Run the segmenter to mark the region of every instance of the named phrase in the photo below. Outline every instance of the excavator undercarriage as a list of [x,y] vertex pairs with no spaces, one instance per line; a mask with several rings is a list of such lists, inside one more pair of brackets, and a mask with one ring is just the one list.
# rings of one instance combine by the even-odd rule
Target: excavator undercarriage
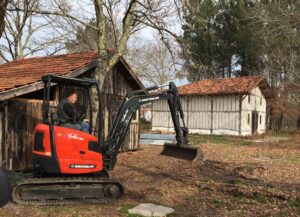
[[118,199],[123,193],[123,188],[121,184],[115,181],[107,179],[102,178],[86,177],[57,177],[55,178],[36,178],[24,179],[17,183],[13,190],[12,194],[12,198],[15,203],[25,205],[31,204],[32,205],[51,205],[64,204],[87,203],[93,203],[106,202],[112,200]]

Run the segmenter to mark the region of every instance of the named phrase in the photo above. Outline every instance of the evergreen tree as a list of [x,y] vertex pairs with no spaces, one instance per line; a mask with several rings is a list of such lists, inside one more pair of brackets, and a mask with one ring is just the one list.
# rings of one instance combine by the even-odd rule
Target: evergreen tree
[[262,39],[258,33],[261,26],[260,24],[252,20],[250,16],[252,7],[253,8],[254,4],[252,1],[238,0],[231,2],[236,2],[234,5],[231,13],[234,18],[234,22],[235,30],[233,35],[233,39],[236,45],[235,55],[237,56],[237,64],[240,64],[241,69],[236,76],[246,76],[253,75],[261,73],[263,68],[261,56],[262,48]]
[[[193,81],[205,78],[216,77],[223,77],[242,76],[259,73],[261,65],[261,45],[259,35],[256,33],[259,26],[254,24],[249,17],[250,10],[253,6],[253,3],[242,0],[204,0],[197,2],[191,1],[187,6],[184,17],[186,22],[183,26],[185,43],[183,47],[184,58],[186,62],[185,66],[189,74],[189,80]],[[240,66],[240,71],[237,70],[237,66]]]
[[191,1],[187,8],[185,12],[185,16],[186,24],[182,27],[184,31],[184,35],[183,38],[186,43],[184,44],[183,55],[186,62],[185,66],[188,71],[188,79],[193,81],[203,79],[203,78],[212,77],[215,67],[214,61],[216,40],[214,30],[215,21],[216,9],[214,1],[210,0],[203,0],[198,2],[196,1]]

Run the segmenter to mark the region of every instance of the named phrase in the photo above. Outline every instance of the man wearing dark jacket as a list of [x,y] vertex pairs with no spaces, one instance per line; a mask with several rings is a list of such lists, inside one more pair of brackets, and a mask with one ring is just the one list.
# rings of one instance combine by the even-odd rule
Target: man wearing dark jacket
[[88,133],[89,131],[89,124],[84,122],[77,122],[78,116],[76,108],[74,104],[76,103],[77,99],[77,93],[74,91],[70,91],[67,97],[67,98],[61,100],[58,106],[58,116],[60,125],[67,128],[70,128],[86,132]]

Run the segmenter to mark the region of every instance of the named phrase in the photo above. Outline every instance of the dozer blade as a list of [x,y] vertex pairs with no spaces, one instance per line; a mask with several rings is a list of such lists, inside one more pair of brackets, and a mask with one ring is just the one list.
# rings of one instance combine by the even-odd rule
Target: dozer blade
[[10,201],[11,197],[11,187],[8,176],[7,175],[4,171],[0,169],[0,208],[2,207]]
[[194,161],[197,159],[201,160],[202,158],[203,160],[204,155],[201,149],[185,145],[178,146],[178,145],[171,143],[166,143],[165,142],[163,152],[162,150],[161,155],[172,157],[189,161]]

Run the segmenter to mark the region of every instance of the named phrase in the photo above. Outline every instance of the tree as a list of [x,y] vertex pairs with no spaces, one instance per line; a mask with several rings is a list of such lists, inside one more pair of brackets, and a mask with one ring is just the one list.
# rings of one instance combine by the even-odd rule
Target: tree
[[154,1],[140,0],[130,0],[126,5],[125,9],[124,16],[122,16],[122,22],[121,33],[119,37],[115,34],[116,42],[116,51],[109,60],[105,60],[107,39],[106,36],[107,27],[106,22],[107,18],[105,14],[105,9],[109,17],[108,19],[113,27],[116,26],[115,20],[114,9],[121,2],[114,0],[109,1],[99,0],[94,1],[95,8],[98,32],[98,38],[97,42],[98,52],[98,64],[97,71],[95,75],[95,78],[100,81],[103,81],[105,76],[121,57],[125,55],[127,43],[132,33],[137,31],[144,26],[149,26],[155,29],[164,37],[164,33],[177,37],[175,34],[168,30],[166,21],[163,19],[170,15],[171,4],[165,1],[158,0]]
[[[7,11],[5,18],[6,26],[4,30],[3,41],[2,45],[0,47],[0,56],[7,62],[13,60],[30,56],[38,52],[43,52],[48,51],[47,54],[50,55],[54,54],[64,48],[58,44],[62,38],[54,34],[50,34],[50,32],[46,35],[42,33],[49,27],[50,27],[50,23],[45,19],[41,17],[33,11],[39,8],[40,1],[34,0],[20,0],[18,1],[10,1],[8,5]],[[18,8],[23,10],[14,10]]]
[[[68,52],[79,52],[86,51],[97,50],[97,30],[94,29],[90,27],[89,26],[92,26],[96,24],[94,20],[93,20],[88,23],[88,26],[87,26],[83,26],[77,25],[74,30],[75,32],[76,30],[75,39],[68,39],[65,43],[66,49],[67,47]],[[106,37],[108,41],[106,46],[110,49],[115,49],[115,44],[116,42],[114,40],[112,27],[109,25],[107,25]]]
[[1,37],[5,27],[4,17],[5,19],[6,10],[8,2],[8,0],[1,0],[0,3],[0,37]]
[[184,34],[183,39],[184,41],[183,56],[186,62],[185,67],[189,73],[189,80],[194,81],[200,80],[207,77],[213,77],[213,73],[215,69],[215,64],[214,57],[216,41],[213,25],[214,25],[216,10],[215,3],[211,0],[203,0],[205,1],[194,2],[190,2],[187,6],[184,13],[185,25],[183,25]]
[[[236,1],[230,0],[221,0],[217,1],[211,0],[201,0],[203,1],[191,2],[187,5],[185,12],[185,25],[183,25],[185,45],[187,49],[183,49],[183,56],[186,62],[186,67],[189,72],[189,80],[196,80],[213,77],[222,77],[241,76],[259,73],[260,53],[259,38],[255,33],[258,27],[250,22],[248,16],[249,10],[254,6],[247,1],[240,0]],[[240,71],[236,70],[239,65]]]
[[247,0],[238,0],[235,5],[233,0],[231,3],[232,5],[232,11],[231,13],[234,18],[234,29],[233,40],[236,45],[235,54],[237,57],[237,64],[240,65],[241,70],[238,72],[238,76],[246,76],[260,74],[263,67],[261,58],[262,52],[262,48],[261,46],[262,42],[260,36],[257,34],[261,26],[257,24],[252,22],[250,18],[249,18],[251,11],[255,5],[255,2]]
[[178,60],[175,56],[175,52],[173,52],[173,57],[169,50],[165,45],[160,39],[158,35],[154,35],[154,40],[149,40],[141,44],[138,41],[139,46],[129,49],[126,55],[126,59],[128,60],[130,64],[135,70],[139,77],[147,84],[161,85],[171,80],[175,79],[177,70],[175,59]]
[[300,13],[300,5],[299,1],[282,1],[278,0],[269,2],[265,1],[258,3],[253,9],[251,14],[252,22],[261,26],[260,30],[258,32],[262,39],[262,47],[264,70],[267,76],[273,92],[273,95],[276,99],[270,103],[271,122],[270,127],[272,129],[281,129],[283,118],[290,114],[290,109],[299,107],[300,79],[300,60],[299,55],[300,37],[299,33]]

